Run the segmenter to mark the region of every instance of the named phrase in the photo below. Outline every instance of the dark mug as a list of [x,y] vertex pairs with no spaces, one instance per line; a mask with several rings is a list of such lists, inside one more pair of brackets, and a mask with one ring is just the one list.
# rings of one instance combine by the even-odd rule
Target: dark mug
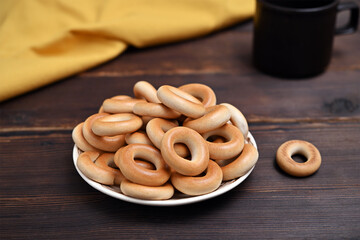
[[[314,76],[324,72],[330,61],[332,52],[333,39],[335,34],[346,34],[355,32],[357,28],[359,12],[358,6],[352,2],[340,3],[336,0],[257,0],[254,21],[253,52],[253,59],[255,67],[265,73],[275,76],[285,78],[304,78]],[[337,12],[346,10],[350,10],[350,17],[348,23],[339,29],[335,29]]]

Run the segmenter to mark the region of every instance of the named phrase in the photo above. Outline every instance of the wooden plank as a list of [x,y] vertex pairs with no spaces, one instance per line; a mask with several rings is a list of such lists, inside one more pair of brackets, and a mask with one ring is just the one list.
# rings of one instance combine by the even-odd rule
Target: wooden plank
[[273,122],[306,122],[347,121],[360,122],[360,70],[351,72],[329,72],[310,80],[285,81],[256,73],[241,76],[228,74],[173,75],[169,76],[163,75],[156,76],[150,75],[126,77],[100,77],[78,76],[50,86],[18,98],[14,101],[8,101],[0,105],[0,134],[13,131],[56,130],[60,128],[69,130],[88,116],[96,112],[106,98],[121,94],[132,95],[133,85],[140,80],[150,81],[156,87],[166,84],[177,86],[188,83],[197,82],[206,84],[213,88],[217,96],[219,103],[228,102],[238,107],[245,115],[250,123]]
[[[80,74],[84,76],[115,76],[113,77],[152,75],[174,75],[222,73],[241,74],[252,74],[257,71],[252,64],[252,32],[236,31],[230,29],[209,36],[184,42],[142,49],[130,49],[122,55],[109,63]],[[334,43],[332,60],[327,71],[343,71],[347,70],[352,71],[360,69],[360,48],[358,43],[360,42],[360,33],[335,37]]]
[[[77,174],[72,162],[72,143],[69,131],[44,131],[40,134],[4,136],[0,137],[0,235],[5,239],[19,238],[23,239],[80,238],[104,239],[108,238],[133,239],[137,238],[170,239],[218,239],[251,238],[255,239],[274,238],[357,238],[359,234],[358,223],[360,219],[360,164],[359,159],[360,123],[304,124],[255,124],[251,129],[259,147],[260,159],[254,171],[246,181],[230,192],[211,200],[188,206],[163,208],[142,206],[128,203],[105,196],[88,186]],[[316,174],[308,178],[293,178],[281,172],[274,163],[274,158],[277,147],[283,142],[290,139],[302,139],[310,141],[318,147],[323,157],[322,166]]]

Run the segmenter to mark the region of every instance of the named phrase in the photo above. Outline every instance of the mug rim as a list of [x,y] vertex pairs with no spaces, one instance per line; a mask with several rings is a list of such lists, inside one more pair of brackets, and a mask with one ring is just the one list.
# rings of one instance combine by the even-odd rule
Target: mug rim
[[266,6],[270,8],[278,10],[284,12],[302,12],[306,13],[311,12],[317,12],[329,9],[335,6],[339,3],[339,0],[332,0],[329,4],[323,5],[319,7],[301,8],[294,8],[281,6],[270,2],[266,0],[257,0],[257,2],[260,2]]

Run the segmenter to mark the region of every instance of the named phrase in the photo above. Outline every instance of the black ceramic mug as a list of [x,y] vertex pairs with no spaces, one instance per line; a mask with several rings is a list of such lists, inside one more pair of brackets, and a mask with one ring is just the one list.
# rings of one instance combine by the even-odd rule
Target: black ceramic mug
[[[333,39],[335,34],[345,34],[355,32],[357,28],[359,12],[358,6],[352,2],[340,3],[336,0],[257,0],[254,21],[253,56],[254,65],[261,71],[274,76],[286,78],[302,78],[314,76],[323,72],[330,62],[332,51]],[[338,29],[335,28],[337,12],[346,10],[350,11],[349,20],[346,25]]]

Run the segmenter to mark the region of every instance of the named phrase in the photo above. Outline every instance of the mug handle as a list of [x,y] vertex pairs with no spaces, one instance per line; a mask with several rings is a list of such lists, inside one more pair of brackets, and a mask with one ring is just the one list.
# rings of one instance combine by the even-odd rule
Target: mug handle
[[357,30],[359,14],[359,8],[357,4],[353,2],[344,2],[339,4],[337,8],[337,12],[343,11],[350,10],[350,17],[349,21],[346,25],[335,30],[335,34],[337,35],[344,34],[348,34],[353,33]]

